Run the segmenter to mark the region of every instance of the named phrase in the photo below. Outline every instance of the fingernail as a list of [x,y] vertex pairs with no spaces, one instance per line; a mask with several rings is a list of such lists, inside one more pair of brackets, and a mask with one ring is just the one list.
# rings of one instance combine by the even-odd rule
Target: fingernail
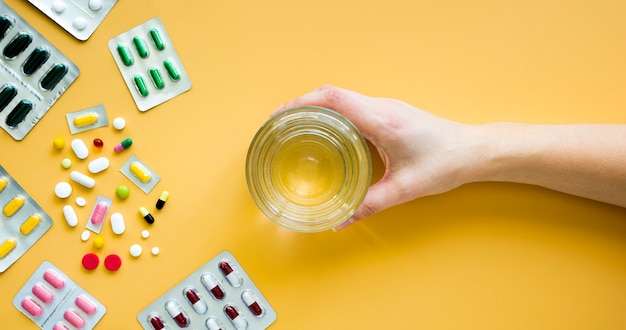
[[285,105],[284,104],[280,106],[273,111],[272,111],[271,115],[273,116],[274,115],[280,111],[284,109]]
[[352,217],[350,218],[332,229],[333,232],[336,232],[345,228],[357,221]]

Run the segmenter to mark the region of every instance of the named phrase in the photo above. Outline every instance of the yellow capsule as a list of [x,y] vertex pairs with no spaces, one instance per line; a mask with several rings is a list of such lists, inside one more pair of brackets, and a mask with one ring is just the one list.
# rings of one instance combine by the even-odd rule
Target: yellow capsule
[[13,239],[6,239],[0,246],[0,259],[4,258],[6,255],[14,249],[16,245],[16,241]]
[[15,196],[10,202],[6,204],[3,210],[3,214],[8,217],[9,217],[16,213],[24,204],[25,200],[20,196]]
[[0,178],[0,192],[4,190],[4,189],[7,185],[8,184],[7,180],[3,179],[5,178]]
[[22,235],[27,235],[39,224],[41,220],[41,216],[35,214],[31,216],[20,226],[20,231]]
[[81,127],[93,124],[94,123],[98,120],[98,114],[93,112],[88,112],[90,113],[83,114],[75,117],[73,121],[74,125],[78,127]]
[[129,169],[132,174],[137,177],[140,181],[144,183],[149,181],[151,178],[151,173],[143,166],[138,162],[132,162]]

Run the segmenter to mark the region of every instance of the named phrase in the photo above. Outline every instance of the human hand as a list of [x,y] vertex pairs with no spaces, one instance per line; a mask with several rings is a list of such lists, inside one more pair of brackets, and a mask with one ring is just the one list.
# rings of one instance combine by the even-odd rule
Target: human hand
[[452,121],[433,115],[396,99],[370,97],[351,91],[327,85],[286,103],[272,113],[300,106],[319,106],[333,110],[343,115],[357,127],[365,138],[375,146],[385,166],[385,172],[381,179],[370,187],[364,200],[353,216],[335,229],[342,229],[359,220],[396,205],[424,196],[436,194],[448,191],[472,180],[473,172],[478,166],[481,152],[480,133],[473,126]]

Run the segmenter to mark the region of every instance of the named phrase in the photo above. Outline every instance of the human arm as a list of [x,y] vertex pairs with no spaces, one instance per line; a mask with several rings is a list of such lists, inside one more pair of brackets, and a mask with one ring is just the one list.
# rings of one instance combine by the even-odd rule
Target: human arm
[[385,166],[385,171],[381,179],[371,186],[362,204],[350,219],[337,228],[343,228],[356,221],[393,206],[424,196],[442,193],[471,182],[498,181],[532,184],[567,193],[626,207],[626,125],[537,125],[513,123],[497,123],[477,125],[466,124],[445,119],[424,111],[398,100],[365,96],[355,92],[331,86],[324,86],[319,89],[288,102],[275,111],[306,105],[325,107],[336,111],[347,117],[376,148]]

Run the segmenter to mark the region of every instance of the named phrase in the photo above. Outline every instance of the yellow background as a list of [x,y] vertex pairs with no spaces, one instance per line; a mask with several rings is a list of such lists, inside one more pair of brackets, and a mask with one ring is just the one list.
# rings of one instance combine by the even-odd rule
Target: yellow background
[[[398,98],[436,114],[467,123],[510,121],[541,123],[626,122],[626,1],[600,0],[335,1],[120,0],[89,40],[80,43],[26,1],[5,1],[80,67],[80,76],[21,143],[0,131],[1,163],[55,220],[52,229],[28,252],[0,276],[0,324],[3,329],[37,329],[35,325],[11,305],[13,297],[43,260],[49,260],[109,308],[99,329],[138,329],[137,313],[221,251],[231,250],[279,315],[271,329],[617,329],[626,328],[626,211],[622,209],[530,186],[501,183],[471,184],[441,195],[420,199],[373,216],[343,231],[308,234],[292,232],[270,222],[259,212],[248,193],[244,173],[245,153],[254,134],[276,106],[328,82],[369,95]],[[160,17],[192,81],[192,90],[147,112],[139,113],[107,46],[109,39],[154,17]],[[59,153],[51,147],[54,136],[71,140],[64,114],[103,103],[111,120],[119,115],[127,119],[127,128],[119,133],[110,126],[76,135],[88,142],[97,137],[105,141],[105,148],[89,157],[108,156],[113,164],[106,172],[96,175],[97,185],[91,190],[76,188],[69,202],[79,195],[88,199],[88,207],[77,208],[81,222],[75,229],[67,226],[60,211],[65,202],[54,197],[54,184],[68,180],[69,172],[60,167],[61,158],[73,156],[68,146]],[[116,238],[107,222],[102,232],[106,242],[101,252],[79,238],[98,193],[113,197],[116,185],[124,183],[131,187],[131,197],[125,201],[115,200],[111,211],[125,214],[128,231]],[[146,196],[117,170],[134,153],[162,177],[162,181]],[[100,267],[88,273],[80,264],[83,254],[94,251],[102,258],[113,252],[122,255],[123,267],[113,274]],[[136,213],[142,204],[151,210],[162,189],[170,190],[171,197],[162,212],[153,212],[157,222],[150,228]],[[116,155],[111,147],[128,136],[135,141],[130,149]],[[146,252],[136,260],[128,255],[128,246],[139,242]],[[75,159],[72,169],[86,171],[86,162]],[[377,178],[383,173],[380,159],[374,158]],[[155,244],[162,252],[156,258],[147,251]],[[152,236],[141,240],[140,232],[149,227]]]

